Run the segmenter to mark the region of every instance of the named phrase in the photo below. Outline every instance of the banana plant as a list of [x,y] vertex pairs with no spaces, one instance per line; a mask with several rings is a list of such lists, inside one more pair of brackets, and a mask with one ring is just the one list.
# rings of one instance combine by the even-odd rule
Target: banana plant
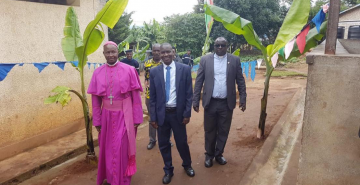
[[[274,44],[265,47],[261,42],[252,25],[251,21],[242,18],[234,12],[212,5],[205,4],[204,7],[205,13],[213,17],[217,21],[222,23],[225,28],[231,32],[239,35],[243,35],[247,42],[261,51],[266,65],[266,76],[264,84],[264,92],[261,101],[261,109],[257,137],[262,138],[264,137],[265,125],[267,114],[266,112],[268,96],[270,78],[274,68],[270,58],[282,48],[302,30],[308,19],[310,8],[310,0],[294,0],[288,12],[280,29]],[[318,41],[325,35],[326,23],[323,23],[321,31],[318,33],[315,28],[310,31],[307,37],[307,43],[304,52],[306,52],[310,49],[316,46]],[[290,57],[297,57],[301,55],[296,46],[291,53]],[[284,57],[280,57],[280,60],[284,60]]]
[[72,7],[68,8],[65,20],[64,37],[61,42],[64,55],[67,61],[78,61],[78,66],[74,66],[79,72],[81,83],[81,91],[79,92],[68,87],[60,86],[57,87],[51,91],[55,94],[50,96],[44,101],[45,104],[58,103],[65,107],[71,100],[70,92],[73,93],[81,100],[85,122],[85,126],[87,139],[87,157],[86,155],[87,162],[96,163],[97,159],[95,154],[92,133],[92,119],[90,118],[89,107],[85,90],[84,75],[84,68],[88,61],[88,56],[93,53],[99,48],[105,37],[103,26],[103,24],[112,29],[118,21],[128,3],[128,0],[109,0],[101,10],[99,11],[94,20],[89,23],[86,28],[82,38],[81,35],[78,20],[76,13]]

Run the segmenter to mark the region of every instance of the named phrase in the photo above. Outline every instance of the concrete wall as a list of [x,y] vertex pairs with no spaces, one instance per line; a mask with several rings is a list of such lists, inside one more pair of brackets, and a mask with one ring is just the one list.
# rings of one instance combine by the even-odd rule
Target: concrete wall
[[312,185],[316,184],[337,185],[343,184],[352,185],[359,184],[360,180],[360,140],[358,134],[360,123],[360,100],[359,96],[360,88],[360,55],[349,54],[338,41],[337,46],[337,54],[333,56],[329,55],[324,55],[324,45],[320,45],[317,49],[307,56],[307,62],[309,66],[303,130],[298,184],[303,185]]
[[340,14],[339,19],[339,26],[344,26],[345,28],[344,39],[347,39],[348,37],[348,31],[350,26],[356,25],[360,25],[360,6],[359,8],[355,8],[346,12],[342,14]]
[[[22,151],[39,145],[58,138],[83,128],[83,123],[82,119],[83,115],[80,101],[74,96],[69,106],[62,108],[61,105],[44,105],[43,102],[45,98],[49,96],[52,89],[59,85],[67,86],[80,91],[80,79],[79,74],[70,64],[66,64],[64,71],[54,65],[50,65],[39,74],[38,70],[33,65],[15,66],[4,81],[0,82],[0,160],[18,153]],[[62,53],[61,44],[66,11],[69,6],[38,3],[9,0],[1,0],[0,3],[0,46],[0,63],[21,63],[62,61],[66,61]],[[82,0],[80,6],[74,7],[77,13],[82,34],[86,27],[103,5],[104,0]],[[104,62],[101,48],[89,57],[89,61],[94,62]],[[94,70],[86,68],[85,73],[85,81],[87,86]],[[107,27],[105,31],[107,33]]]

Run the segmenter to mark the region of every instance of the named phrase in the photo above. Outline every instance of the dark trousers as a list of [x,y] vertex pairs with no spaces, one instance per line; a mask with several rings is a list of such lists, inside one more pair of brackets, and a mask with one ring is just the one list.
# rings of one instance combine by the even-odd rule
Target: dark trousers
[[165,165],[164,170],[165,174],[173,174],[173,170],[174,168],[172,164],[171,147],[171,145],[169,141],[170,137],[171,130],[173,131],[174,137],[176,144],[177,149],[183,161],[182,165],[184,168],[191,167],[191,158],[189,148],[187,141],[186,125],[183,125],[185,124],[179,122],[177,118],[176,111],[172,113],[166,113],[165,116],[165,120],[163,125],[158,127],[158,142],[161,154]]
[[[158,141],[156,139],[156,133],[157,131],[153,126],[149,125],[149,136],[150,142],[154,142]],[[150,105],[149,107],[150,100],[146,98],[145,97],[145,102],[148,112],[150,112]],[[171,135],[170,133],[170,137],[171,139]]]
[[227,99],[216,99],[212,98],[209,105],[204,112],[204,121],[205,141],[206,159],[212,159],[218,156],[222,156],[227,141],[230,128],[232,119],[233,111],[228,108]]

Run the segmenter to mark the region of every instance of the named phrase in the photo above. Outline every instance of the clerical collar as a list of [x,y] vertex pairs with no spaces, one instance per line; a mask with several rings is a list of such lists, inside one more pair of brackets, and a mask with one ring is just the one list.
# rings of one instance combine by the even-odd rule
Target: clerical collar
[[226,54],[222,56],[218,56],[215,52],[214,57],[217,58],[222,59],[227,56],[227,53],[224,53]]
[[112,67],[116,65],[119,61],[118,59],[114,64],[110,64],[106,63],[109,67]]

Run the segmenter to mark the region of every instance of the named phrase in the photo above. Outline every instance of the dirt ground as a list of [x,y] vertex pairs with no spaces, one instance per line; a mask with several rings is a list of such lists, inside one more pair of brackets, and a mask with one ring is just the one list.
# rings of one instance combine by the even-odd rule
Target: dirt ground
[[[175,168],[171,184],[174,185],[230,185],[238,184],[255,156],[263,144],[265,140],[257,140],[256,135],[260,109],[260,101],[263,93],[264,71],[257,71],[255,82],[246,78],[247,90],[247,110],[243,113],[238,107],[234,111],[231,128],[224,155],[228,162],[226,165],[222,166],[214,162],[214,166],[210,168],[204,168],[204,151],[203,110],[201,107],[200,113],[192,112],[191,121],[187,127],[188,141],[192,159],[192,165],[196,173],[195,177],[191,178],[186,175],[181,165],[182,162],[175,145],[172,149],[173,164]],[[163,161],[157,144],[152,150],[147,150],[147,145],[149,141],[148,132],[148,126],[144,126],[138,131],[137,142],[137,158],[138,172],[132,177],[132,185],[149,185],[162,184],[163,170]],[[68,185],[72,184],[83,185],[95,185],[96,181],[97,167],[85,163],[80,159],[52,169],[21,184],[35,184]],[[266,122],[266,136],[268,135],[282,114],[297,89],[306,86],[306,78],[302,77],[284,77],[280,78],[271,78],[267,112],[268,114]],[[303,72],[304,65],[300,65]]]

